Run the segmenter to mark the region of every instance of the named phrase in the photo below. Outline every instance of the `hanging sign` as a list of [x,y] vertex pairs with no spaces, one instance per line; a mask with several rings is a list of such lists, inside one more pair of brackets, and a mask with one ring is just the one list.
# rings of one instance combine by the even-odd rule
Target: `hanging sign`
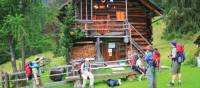
[[115,43],[109,43],[108,46],[109,49],[115,48]]

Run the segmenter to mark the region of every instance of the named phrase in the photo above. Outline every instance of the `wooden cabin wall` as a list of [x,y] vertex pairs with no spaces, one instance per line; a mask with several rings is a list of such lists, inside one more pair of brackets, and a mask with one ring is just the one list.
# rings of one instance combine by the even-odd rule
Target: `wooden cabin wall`
[[96,54],[96,48],[95,44],[78,44],[74,45],[74,47],[72,49],[72,58],[74,59],[89,58],[94,58]]

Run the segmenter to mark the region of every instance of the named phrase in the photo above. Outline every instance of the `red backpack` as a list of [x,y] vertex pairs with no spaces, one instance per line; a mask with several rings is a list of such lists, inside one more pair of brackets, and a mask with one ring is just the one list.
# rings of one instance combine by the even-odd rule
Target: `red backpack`
[[80,69],[81,69],[81,65],[83,64],[82,60],[78,65],[77,63],[77,68]]
[[30,64],[25,64],[25,72],[27,76],[31,76],[32,74],[32,70],[30,66],[28,65]]
[[184,46],[182,44],[178,44],[177,42],[176,47],[176,52],[179,53],[183,53],[184,51]]

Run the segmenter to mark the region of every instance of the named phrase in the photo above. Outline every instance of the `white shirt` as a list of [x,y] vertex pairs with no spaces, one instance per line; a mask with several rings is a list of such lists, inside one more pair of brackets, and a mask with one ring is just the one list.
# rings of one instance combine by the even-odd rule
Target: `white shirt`
[[172,57],[172,58],[176,58],[176,48],[174,46],[172,49],[172,55],[171,53]]
[[142,67],[140,66],[142,66],[142,62],[139,58],[136,62],[136,66]]

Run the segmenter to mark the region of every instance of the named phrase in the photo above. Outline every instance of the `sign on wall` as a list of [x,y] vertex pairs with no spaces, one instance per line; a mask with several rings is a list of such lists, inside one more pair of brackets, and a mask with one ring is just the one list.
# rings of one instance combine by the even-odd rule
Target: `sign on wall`
[[116,47],[116,44],[114,43],[108,43],[108,48],[111,49]]

